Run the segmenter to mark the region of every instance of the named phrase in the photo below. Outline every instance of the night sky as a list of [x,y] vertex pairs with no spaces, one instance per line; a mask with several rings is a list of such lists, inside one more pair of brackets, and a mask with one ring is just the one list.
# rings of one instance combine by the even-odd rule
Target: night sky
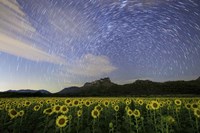
[[200,76],[200,0],[0,0],[0,91],[4,91],[10,89],[45,89],[52,92],[56,92],[68,86],[82,86],[85,82],[92,81],[105,77],[110,77],[112,81],[119,84],[130,83],[138,79],[147,79],[160,82],[172,80],[193,80]]

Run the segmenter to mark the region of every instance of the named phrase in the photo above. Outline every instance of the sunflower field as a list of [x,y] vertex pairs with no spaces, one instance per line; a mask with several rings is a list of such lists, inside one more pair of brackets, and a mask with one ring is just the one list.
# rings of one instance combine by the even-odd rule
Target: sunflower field
[[184,98],[176,97],[172,98],[162,97],[158,98],[134,97],[109,98],[97,97],[85,98],[0,98],[0,133],[200,133],[200,98]]

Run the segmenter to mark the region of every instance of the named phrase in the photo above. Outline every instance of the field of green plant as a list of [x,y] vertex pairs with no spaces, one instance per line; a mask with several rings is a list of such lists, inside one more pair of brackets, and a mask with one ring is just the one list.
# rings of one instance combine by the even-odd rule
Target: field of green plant
[[200,130],[200,98],[181,98],[177,97],[171,98],[166,98],[162,97],[158,98],[145,98],[141,97],[137,98],[132,97],[112,98],[94,98],[89,98],[0,98],[0,132],[3,133],[70,133],[198,133]]

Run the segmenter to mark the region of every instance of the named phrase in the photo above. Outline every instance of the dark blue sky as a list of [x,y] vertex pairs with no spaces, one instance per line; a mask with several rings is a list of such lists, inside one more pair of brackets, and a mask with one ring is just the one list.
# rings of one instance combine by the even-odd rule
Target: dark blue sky
[[195,79],[200,76],[200,0],[99,0],[18,0],[0,0],[0,91],[11,89],[46,89],[53,92],[58,91],[65,87],[75,85],[82,86],[85,82],[95,80],[106,76],[110,77],[112,81],[120,84],[132,82],[137,79],[149,79],[155,81],[182,80],[190,80]]

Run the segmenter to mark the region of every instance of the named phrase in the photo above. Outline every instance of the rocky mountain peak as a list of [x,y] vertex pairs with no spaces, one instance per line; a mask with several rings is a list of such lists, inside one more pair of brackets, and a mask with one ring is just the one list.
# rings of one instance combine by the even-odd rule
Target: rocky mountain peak
[[85,83],[83,87],[89,87],[96,86],[94,87],[99,86],[101,85],[102,86],[108,87],[114,84],[115,83],[112,83],[109,77],[104,77],[106,78],[101,78],[100,80],[96,80],[92,82],[89,82]]

